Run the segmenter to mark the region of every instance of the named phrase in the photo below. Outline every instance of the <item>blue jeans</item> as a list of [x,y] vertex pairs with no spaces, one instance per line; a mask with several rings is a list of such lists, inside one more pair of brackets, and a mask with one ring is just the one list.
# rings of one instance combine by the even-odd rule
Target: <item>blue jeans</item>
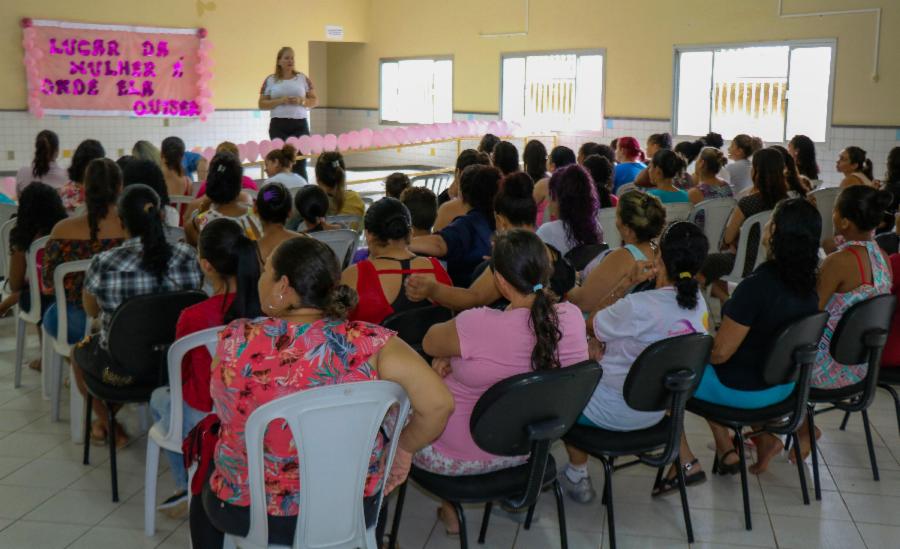
[[[68,344],[72,345],[79,342],[84,338],[86,327],[86,315],[84,309],[75,304],[67,303],[67,334]],[[42,320],[43,325],[47,332],[55,337],[58,330],[58,315],[55,301],[46,311]]]
[[[150,405],[151,412],[155,422],[161,422],[164,426],[168,426],[171,408],[171,400],[169,386],[164,386],[154,390],[151,396]],[[173,475],[177,491],[183,491],[187,489],[187,473],[185,468],[182,454],[168,450],[163,450],[169,462],[171,471]],[[197,410],[183,402],[182,437],[186,436],[208,413]]]
[[692,398],[694,398],[716,404],[742,409],[753,409],[764,408],[782,402],[790,396],[794,389],[795,382],[774,386],[766,389],[751,391],[733,389],[722,384],[712,366],[707,365],[705,369],[699,385]]

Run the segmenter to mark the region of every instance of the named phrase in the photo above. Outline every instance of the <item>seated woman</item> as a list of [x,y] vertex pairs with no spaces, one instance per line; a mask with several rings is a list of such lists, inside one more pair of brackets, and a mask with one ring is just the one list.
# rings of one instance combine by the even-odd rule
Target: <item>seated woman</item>
[[[212,295],[207,300],[184,309],[179,316],[175,329],[176,339],[207,329],[227,324],[236,319],[261,317],[257,286],[260,274],[260,265],[255,244],[245,236],[239,225],[228,219],[218,219],[210,222],[201,234],[198,247],[199,265],[205,280],[212,287]],[[210,395],[210,367],[212,359],[205,346],[191,350],[184,357],[181,368],[182,395],[183,399],[182,432],[185,437],[196,424],[212,411],[212,399]],[[175,483],[175,493],[157,507],[173,518],[181,518],[187,511],[187,475],[182,454],[165,450]],[[170,418],[171,402],[169,388],[165,386],[156,389],[151,395],[150,408],[155,421],[167,426]]]
[[[393,466],[384,490],[388,493],[407,478],[412,455],[440,435],[453,408],[452,396],[420,356],[391,331],[369,323],[346,321],[346,314],[356,303],[355,291],[340,283],[340,267],[330,247],[312,238],[295,238],[281,243],[267,260],[259,284],[261,308],[268,317],[232,321],[220,335],[211,374],[212,403],[220,417],[221,425],[209,482],[204,483],[202,496],[191,499],[191,535],[194,547],[212,548],[223,546],[223,531],[244,537],[249,529],[249,490],[244,427],[253,410],[275,399],[319,386],[384,379],[398,383],[407,392],[414,412],[401,434]],[[299,510],[294,495],[300,489],[298,456],[289,430],[276,421],[269,429],[264,439],[269,542],[289,546],[292,542]],[[373,451],[371,473],[365,485],[366,522],[374,523],[376,492],[385,473],[379,465],[384,457],[385,438],[380,436]],[[282,334],[272,339],[270,333]]]
[[362,217],[365,211],[365,204],[357,192],[346,188],[346,170],[343,155],[337,151],[321,153],[318,158],[315,166],[316,184],[328,195],[330,204],[327,215],[352,215]]
[[706,200],[722,198],[731,198],[733,194],[730,185],[718,175],[727,163],[725,156],[719,149],[711,147],[703,147],[700,152],[695,164],[694,175],[697,181],[697,185],[689,190],[688,194],[690,202],[695,205]]
[[655,186],[647,190],[648,194],[655,196],[664,204],[675,203],[690,203],[687,191],[675,187],[673,180],[685,171],[687,164],[686,160],[679,154],[667,149],[660,149],[652,158],[648,167],[649,180]]
[[[794,388],[794,382],[770,387],[763,378],[763,360],[782,327],[818,311],[815,283],[818,258],[818,239],[821,228],[821,219],[816,208],[803,199],[788,199],[778,204],[762,236],[768,259],[741,282],[723,308],[721,325],[716,335],[710,359],[712,364],[707,366],[693,398],[732,407],[748,409],[762,408],[780,402],[789,396]],[[715,441],[719,475],[732,475],[739,472],[739,461],[729,429],[710,421]],[[769,462],[783,447],[780,440],[765,433],[755,438],[758,456],[757,462],[748,469],[757,474],[765,471]],[[682,436],[680,455],[688,483],[700,478],[700,464]],[[677,489],[676,471],[672,468],[665,480],[654,489],[656,495]]]
[[549,205],[549,192],[550,176],[557,170],[576,163],[577,158],[573,150],[568,147],[562,146],[557,146],[552,149],[547,161],[546,170],[550,175],[535,181],[534,195],[534,199],[538,207],[538,212],[535,226],[540,227],[544,223],[552,220],[551,212],[548,211]]
[[241,180],[243,169],[238,159],[227,153],[220,153],[213,158],[210,164],[206,192],[210,202],[208,208],[195,210],[189,222],[185,223],[185,233],[188,243],[197,244],[199,234],[208,222],[214,219],[223,218],[231,219],[239,224],[244,230],[246,235],[253,240],[258,240],[262,234],[259,220],[253,212],[252,207],[245,203],[240,201],[241,187]]
[[68,181],[65,170],[57,164],[59,152],[59,138],[55,132],[46,129],[39,132],[35,139],[35,151],[32,162],[26,166],[22,166],[17,172],[15,178],[15,191],[17,196],[21,196],[25,188],[33,182],[43,182],[55,190],[59,189]]
[[642,261],[654,261],[657,253],[655,241],[659,236],[666,222],[666,212],[659,200],[655,197],[636,191],[629,191],[619,198],[616,214],[616,226],[625,245],[617,248],[615,243],[609,243],[613,248],[611,252],[596,259],[585,269],[583,284],[570,290],[565,297],[587,314],[616,300],[618,295],[628,292],[634,285],[629,282],[628,278],[636,263]]
[[[63,263],[89,259],[101,252],[119,246],[126,236],[117,212],[116,203],[122,188],[122,174],[117,164],[112,160],[103,158],[92,161],[85,171],[85,199],[86,213],[60,221],[53,228],[45,249],[42,276],[42,290],[45,295],[54,296],[53,275],[56,268]],[[74,344],[83,338],[86,330],[86,318],[82,303],[83,273],[68,275],[64,280],[67,309],[67,339],[69,344]],[[55,302],[48,309],[43,319],[43,324],[49,334],[57,334],[58,322],[58,312]]]
[[599,201],[599,208],[604,208],[615,207],[618,202],[618,198],[611,191],[614,166],[606,157],[599,154],[593,154],[588,156],[584,159],[583,166],[589,173],[593,181]]
[[[637,357],[651,344],[668,337],[708,331],[708,312],[697,282],[694,278],[708,252],[708,242],[703,232],[695,225],[685,222],[675,222],[667,227],[660,239],[660,254],[652,263],[644,261],[634,264],[627,281],[632,285],[655,277],[655,289],[624,295],[620,300],[596,313],[591,323],[596,341],[592,341],[592,358],[600,361],[604,374],[578,421],[581,425],[615,431],[633,431],[648,428],[661,421],[666,412],[649,412],[634,410],[627,405],[623,392],[626,378]],[[570,462],[559,476],[563,489],[574,500],[585,504],[596,497],[587,469],[588,454],[577,448],[566,444]]]
[[[494,383],[517,374],[569,366],[588,359],[585,326],[580,312],[569,303],[556,303],[556,298],[546,290],[552,270],[545,246],[533,232],[513,228],[497,237],[491,262],[494,277],[501,293],[511,303],[506,309],[478,308],[462,312],[455,319],[430,327],[423,341],[424,351],[435,358],[432,366],[444,380],[454,399],[456,406],[441,436],[414,456],[413,461],[417,467],[442,475],[461,476],[485,473],[518,465],[526,460],[521,456],[512,457],[492,455],[480,449],[471,438],[469,423],[475,403]],[[458,520],[451,505],[445,501],[437,513],[449,534],[459,532]]]
[[[705,285],[714,284],[712,295],[723,301],[727,298],[727,289],[724,284],[718,283],[719,279],[732,271],[735,265],[737,248],[741,227],[746,219],[754,215],[773,209],[779,201],[787,198],[787,190],[784,172],[784,160],[778,151],[771,149],[763,149],[753,155],[751,168],[752,186],[738,202],[727,223],[723,234],[721,248],[722,252],[710,254],[701,272],[701,282]],[[742,275],[746,276],[752,271],[756,261],[756,253],[760,236],[754,229],[748,237],[747,255]]]
[[415,302],[408,299],[402,287],[410,275],[416,274],[434,279],[436,283],[452,285],[450,278],[439,261],[432,257],[418,257],[408,249],[412,230],[410,213],[400,201],[392,198],[383,198],[371,206],[366,213],[364,222],[366,239],[369,251],[369,258],[347,268],[342,275],[342,283],[356,290],[360,300],[350,314],[349,319],[379,324],[391,314],[428,305],[424,302]]
[[400,199],[401,194],[412,185],[410,178],[405,173],[399,172],[394,172],[387,176],[384,183],[385,189],[385,195],[393,198]]
[[[215,154],[228,153],[236,158],[240,158],[240,152],[238,148],[234,143],[227,141],[223,141],[215,148]],[[242,190],[258,191],[258,187],[255,181],[247,175],[242,175],[241,182],[241,186]],[[206,193],[206,181],[209,169],[207,164],[207,173],[203,178],[195,197],[200,198],[205,197]],[[248,203],[252,201],[251,197],[242,192],[242,201]]]
[[518,149],[511,143],[507,141],[501,141],[494,146],[490,154],[491,160],[491,164],[495,167],[500,170],[503,176],[511,174],[520,170]]
[[642,169],[647,167],[645,163],[646,157],[645,153],[640,147],[638,140],[633,137],[626,136],[619,138],[616,142],[616,159],[617,163],[615,169],[613,192],[617,194],[620,186],[633,182]]
[[168,195],[177,196],[190,196],[192,188],[192,181],[187,175],[183,165],[185,150],[185,144],[181,138],[175,136],[171,136],[166,138],[162,141],[160,150],[161,162],[161,166],[165,179]]
[[785,164],[785,174],[786,186],[788,190],[788,195],[792,198],[800,197],[804,199],[811,190],[807,179],[802,177],[799,172],[794,158],[785,147],[778,145],[774,145],[769,147],[779,152],[784,160]]
[[[504,299],[489,264],[469,287],[457,287],[440,284],[432,277],[414,274],[408,278],[405,287],[407,297],[412,301],[432,300],[457,311],[483,306],[492,306]],[[537,208],[533,198],[533,182],[527,174],[521,172],[505,177],[502,181],[494,203],[497,234],[502,234],[513,229],[519,229],[535,232],[534,222]],[[576,274],[574,269],[558,250],[545,243],[553,270],[549,282],[549,289],[557,296],[565,296],[575,286]]]
[[298,153],[292,145],[286,144],[281,148],[271,150],[265,157],[264,161],[266,174],[269,176],[267,183],[277,182],[282,184],[288,188],[294,188],[304,186],[308,184],[307,180],[292,171]]
[[556,220],[546,222],[538,228],[537,235],[564,255],[573,249],[582,246],[603,243],[602,229],[597,221],[599,202],[596,191],[590,176],[584,168],[575,164],[555,170],[549,182],[549,211]]
[[[299,216],[288,222],[287,226],[298,229],[299,233],[309,233],[321,231],[343,229],[344,225],[328,223],[326,219],[329,205],[329,197],[320,187],[309,185],[298,190],[294,196],[294,206]],[[303,229],[299,228],[301,221],[304,225]]]
[[794,159],[797,168],[801,178],[805,182],[805,186],[809,188],[815,188],[821,183],[820,176],[820,170],[816,158],[816,151],[814,142],[806,135],[799,134],[793,136],[787,145],[787,149]]
[[728,157],[733,161],[726,165],[727,178],[735,196],[739,197],[743,197],[753,184],[752,166],[750,160],[754,155],[754,141],[752,137],[746,134],[738,134],[732,140],[728,148]]
[[264,185],[260,191],[254,206],[254,211],[260,221],[263,236],[257,240],[260,259],[267,258],[271,253],[281,242],[300,235],[299,233],[286,229],[285,225],[292,211],[292,198],[290,192],[281,182],[269,182]]
[[855,146],[850,146],[841,151],[838,159],[836,163],[836,170],[844,175],[839,188],[844,188],[856,185],[874,186],[873,179],[873,165],[871,160],[867,158],[867,152],[859,147]]
[[461,175],[460,187],[463,203],[467,209],[467,213],[455,219],[451,224],[435,234],[413,238],[408,247],[414,253],[445,259],[451,279],[456,286],[466,286],[471,282],[474,270],[491,252],[491,241],[495,228],[493,201],[498,189],[500,173],[496,168],[479,165],[474,165],[466,168]]
[[529,175],[534,183],[548,177],[547,170],[548,153],[544,144],[540,140],[534,139],[530,139],[525,145],[522,156],[522,161],[523,171]]
[[[645,151],[646,158],[653,158],[654,155],[661,150],[673,150],[673,145],[672,136],[668,132],[664,133],[651,134],[647,139]],[[634,183],[637,187],[648,188],[652,188],[654,185],[649,176],[649,166],[639,172],[635,178]],[[681,188],[677,184],[676,187]]]
[[[15,224],[9,235],[9,250],[0,250],[0,253],[9,253],[6,286],[11,295],[0,303],[0,318],[4,317],[17,303],[21,311],[30,312],[33,306],[40,306],[41,319],[54,301],[51,296],[40,293],[40,304],[31,304],[30,284],[37,284],[39,291],[42,290],[41,279],[29,281],[27,270],[27,256],[29,248],[35,240],[48,235],[57,223],[66,219],[67,215],[56,189],[44,183],[36,181],[26,186],[20,195]],[[39,277],[42,270],[45,251],[38,251],[36,261]],[[39,370],[41,366],[40,358],[29,363],[30,368]],[[39,339],[42,335],[40,322],[37,326]]]
[[447,191],[451,199],[439,205],[437,216],[433,225],[433,232],[439,232],[458,217],[466,215],[469,208],[463,201],[459,193],[460,180],[462,173],[468,166],[477,165],[490,166],[490,156],[470,148],[461,152],[457,158],[455,166],[454,178]]
[[135,184],[144,184],[151,187],[157,194],[163,207],[166,225],[170,227],[178,227],[180,223],[180,215],[177,209],[171,206],[168,191],[163,173],[157,164],[148,160],[132,159],[127,161],[122,169],[123,173],[123,187]]
[[61,198],[68,214],[73,216],[77,209],[85,203],[86,190],[85,175],[88,166],[93,160],[105,157],[105,150],[99,141],[92,139],[86,139],[79,144],[72,156],[72,160],[67,172],[69,181],[58,189]]
[[[124,190],[118,204],[117,212],[127,238],[120,246],[100,253],[93,257],[85,277],[82,301],[88,315],[100,318],[100,331],[79,343],[72,352],[74,374],[81,392],[85,394],[84,376],[89,376],[108,384],[123,387],[134,385],[152,385],[158,383],[159,371],[146,372],[144,379],[122,373],[107,351],[107,337],[113,315],[119,305],[134,296],[185,290],[200,289],[203,277],[194,248],[184,243],[171,244],[166,240],[159,198],[151,188],[145,185],[135,184]],[[95,419],[91,429],[91,439],[98,442],[106,440],[108,430],[106,405],[99,399],[93,399]],[[129,441],[121,425],[117,423],[116,446],[122,446]]]

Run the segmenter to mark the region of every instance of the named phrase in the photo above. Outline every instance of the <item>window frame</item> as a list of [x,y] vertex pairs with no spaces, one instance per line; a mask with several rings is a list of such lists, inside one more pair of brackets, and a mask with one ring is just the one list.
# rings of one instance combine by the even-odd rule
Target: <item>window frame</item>
[[397,63],[403,61],[412,60],[451,61],[451,87],[450,91],[451,103],[451,123],[455,112],[455,96],[454,92],[455,84],[455,71],[456,67],[454,55],[450,54],[443,55],[426,55],[379,58],[378,69],[378,78],[379,82],[378,91],[378,104],[379,124],[387,126],[404,126],[428,124],[426,123],[408,123],[384,119],[382,106],[383,92],[382,69],[383,64],[388,63]]
[[530,56],[563,55],[574,55],[578,56],[589,55],[598,55],[602,56],[601,93],[601,110],[602,120],[599,128],[590,130],[580,129],[572,129],[562,128],[549,131],[559,131],[580,133],[593,132],[603,132],[607,118],[606,109],[607,90],[606,81],[608,66],[607,50],[604,46],[599,48],[584,48],[549,50],[532,50],[501,52],[499,63],[500,77],[498,89],[498,101],[499,109],[498,116],[502,118],[503,114],[503,103],[504,61],[510,58],[526,58]]
[[[837,55],[837,38],[823,38],[821,39],[808,39],[786,40],[743,42],[729,42],[709,44],[693,44],[683,45],[677,44],[673,46],[673,80],[671,110],[671,134],[677,137],[680,70],[680,54],[686,52],[713,52],[712,67],[709,86],[711,112],[714,99],[712,92],[712,79],[715,73],[715,50],[760,47],[773,47],[784,46],[789,48],[787,77],[788,91],[790,91],[790,77],[791,71],[790,54],[793,49],[807,47],[830,47],[832,52],[831,57],[824,141],[814,141],[814,143],[825,143],[830,142],[832,134],[835,74]],[[787,135],[787,119],[791,106],[791,100],[788,99],[785,115],[785,124],[782,142],[786,143],[791,138]],[[707,132],[711,130],[712,118],[711,114]]]

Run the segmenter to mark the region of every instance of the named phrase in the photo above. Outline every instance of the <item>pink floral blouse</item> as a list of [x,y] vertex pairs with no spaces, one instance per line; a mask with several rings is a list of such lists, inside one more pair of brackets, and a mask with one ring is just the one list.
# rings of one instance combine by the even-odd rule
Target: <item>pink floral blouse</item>
[[[220,437],[214,453],[215,468],[209,484],[219,499],[233,505],[249,506],[250,501],[244,428],[248,418],[255,409],[277,398],[319,386],[374,380],[378,379],[377,371],[366,362],[382,348],[396,332],[368,323],[324,319],[311,323],[297,324],[274,318],[262,318],[254,320],[235,320],[221,332],[215,356],[219,359],[212,371],[210,388],[215,410],[221,419]],[[290,516],[298,514],[299,467],[292,435],[284,421],[271,424],[264,438],[264,460],[267,513],[273,516]],[[371,460],[365,495],[373,495],[383,474],[382,468],[384,441],[380,436]]]

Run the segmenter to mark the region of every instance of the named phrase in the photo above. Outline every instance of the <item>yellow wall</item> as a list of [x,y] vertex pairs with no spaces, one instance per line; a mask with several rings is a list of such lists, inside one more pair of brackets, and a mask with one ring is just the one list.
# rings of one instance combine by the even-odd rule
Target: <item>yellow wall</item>
[[605,108],[608,117],[669,119],[673,79],[673,45],[796,39],[837,38],[837,54],[833,117],[834,124],[900,125],[900,0],[785,0],[785,12],[883,7],[880,80],[872,82],[874,15],[859,15],[777,20],[777,0],[531,0],[529,36],[486,40],[477,35],[482,32],[515,32],[524,27],[524,0],[374,0],[370,18],[368,43],[362,46],[328,44],[328,106],[374,108],[378,107],[378,58],[437,54],[454,56],[454,110],[466,112],[498,112],[499,104],[500,54],[504,52],[605,47],[607,55]]
[[26,105],[26,89],[19,21],[23,17],[105,23],[182,27],[206,27],[214,47],[213,102],[217,108],[256,108],[260,83],[273,70],[275,54],[280,46],[294,46],[298,70],[308,72],[308,41],[325,40],[325,24],[343,25],[347,41],[363,41],[367,39],[370,0],[212,0],[216,8],[199,16],[195,0],[1,0],[0,5],[0,73],[5,76],[0,90],[0,109],[24,109]]

